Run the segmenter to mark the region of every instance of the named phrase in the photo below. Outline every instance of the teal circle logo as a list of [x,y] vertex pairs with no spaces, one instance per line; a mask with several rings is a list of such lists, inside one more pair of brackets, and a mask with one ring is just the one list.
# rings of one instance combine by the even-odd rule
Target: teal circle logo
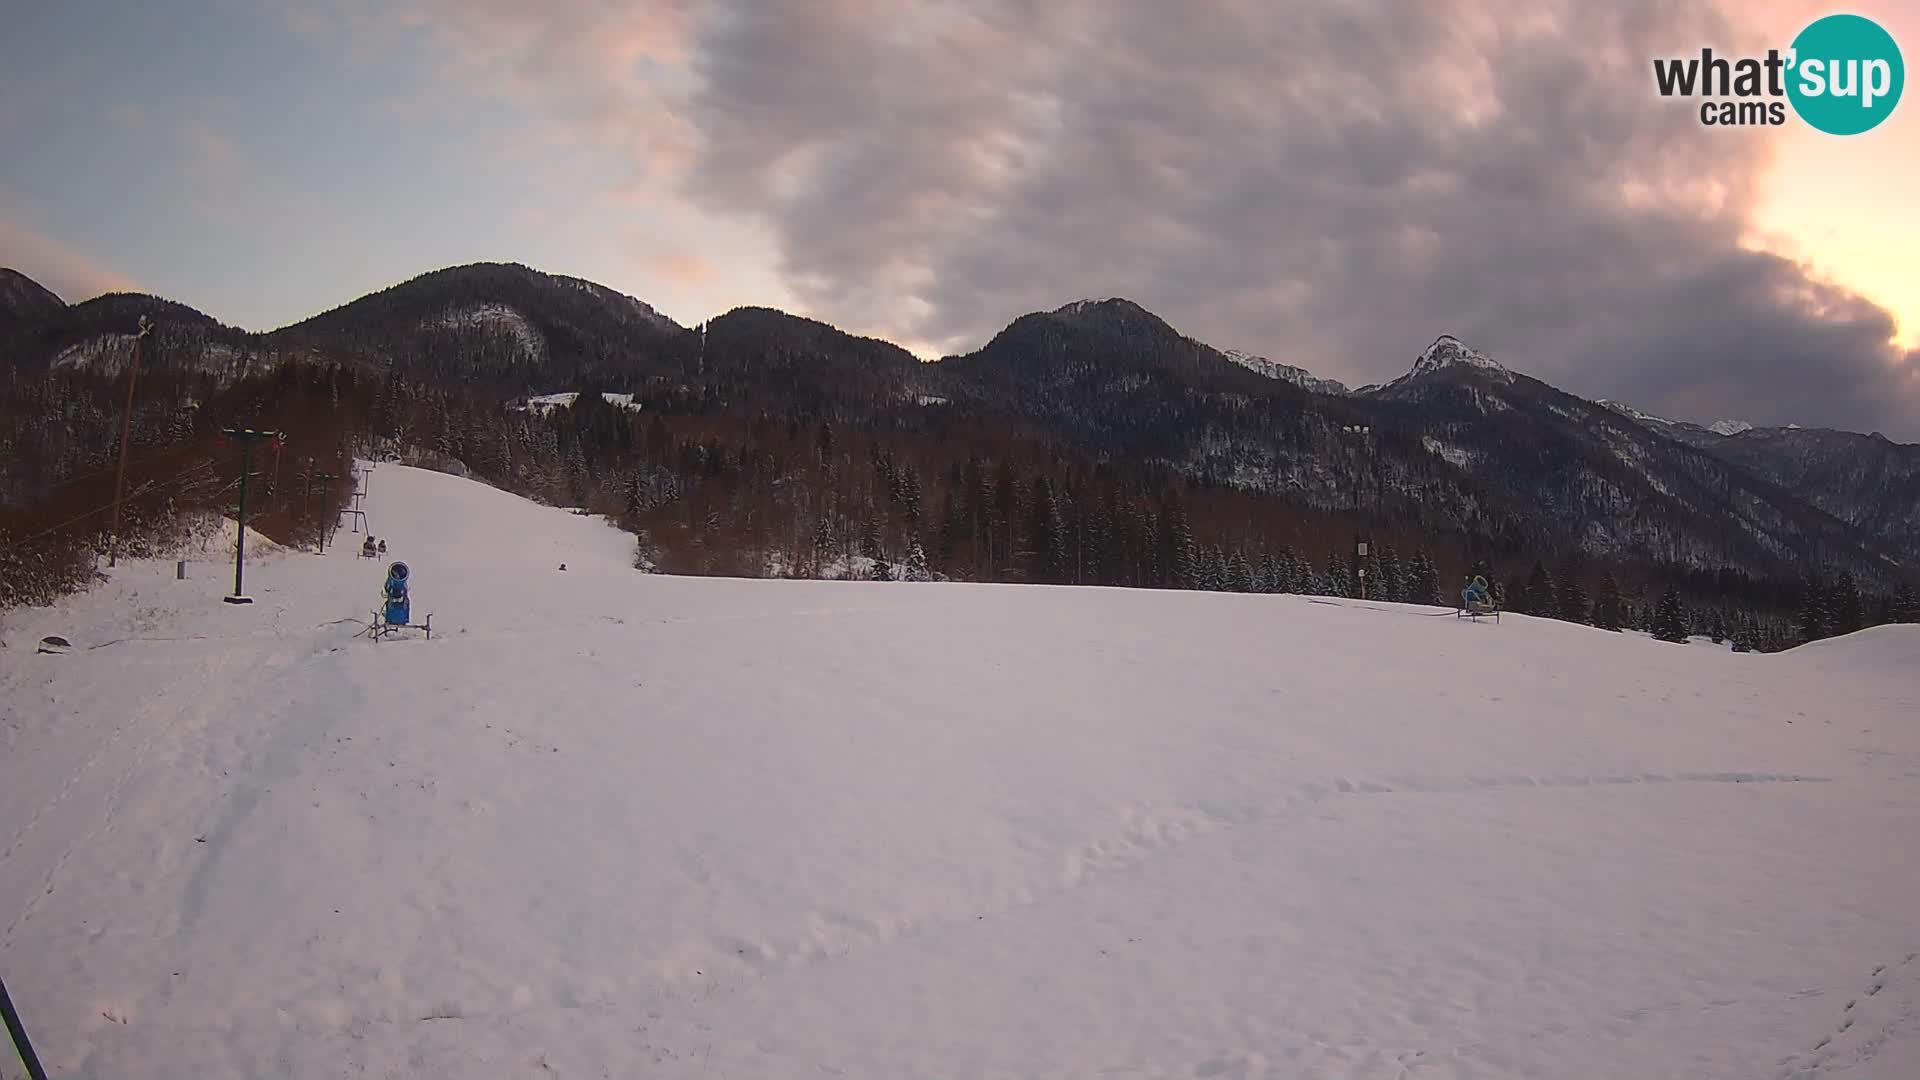
[[1804,28],[1791,44],[1788,96],[1797,114],[1814,128],[1832,135],[1853,135],[1865,132],[1881,124],[1898,104],[1904,85],[1904,63],[1899,49],[1892,36],[1873,20],[1850,13],[1822,17]]

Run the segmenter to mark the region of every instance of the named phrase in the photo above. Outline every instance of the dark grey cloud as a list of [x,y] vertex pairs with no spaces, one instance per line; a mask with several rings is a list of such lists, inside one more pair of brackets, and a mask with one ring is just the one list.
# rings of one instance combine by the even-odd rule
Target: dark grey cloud
[[776,236],[783,275],[812,312],[856,328],[957,351],[978,345],[1014,315],[1086,296],[1128,295],[1193,335],[1359,383],[1397,375],[1433,336],[1447,331],[1562,387],[1696,418],[1839,424],[1920,438],[1920,388],[1913,362],[1892,349],[1889,314],[1848,292],[1815,282],[1793,261],[1743,248],[1770,142],[1764,131],[1702,129],[1689,106],[1655,97],[1648,61],[1701,47],[1760,48],[1710,7],[1636,0],[1606,5],[1562,0],[1492,12],[1473,0],[1307,6],[1235,1],[1079,0],[933,5],[910,14],[869,0],[825,0],[801,5],[740,5],[706,21],[692,54],[702,88],[685,112],[700,139],[687,192],[708,210],[759,217]]

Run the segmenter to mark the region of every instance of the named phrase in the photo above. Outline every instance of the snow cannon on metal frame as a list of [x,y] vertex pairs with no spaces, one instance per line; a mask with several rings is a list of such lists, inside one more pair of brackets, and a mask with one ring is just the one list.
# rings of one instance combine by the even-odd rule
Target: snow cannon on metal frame
[[390,565],[383,589],[385,622],[395,626],[407,626],[410,620],[409,569],[403,561],[396,561]]
[[420,623],[412,623],[410,608],[410,569],[404,561],[397,561],[390,564],[382,592],[383,607],[375,612],[364,634],[376,641],[410,628],[422,630],[427,638],[431,639],[431,613]]

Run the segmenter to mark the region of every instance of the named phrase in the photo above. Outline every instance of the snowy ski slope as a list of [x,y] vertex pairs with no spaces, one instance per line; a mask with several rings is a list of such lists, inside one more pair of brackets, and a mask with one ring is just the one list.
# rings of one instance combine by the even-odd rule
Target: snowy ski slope
[[[1028,587],[680,579],[635,573],[624,533],[463,480],[389,465],[374,470],[366,504],[373,530],[413,569],[415,615],[434,612],[435,640],[374,644],[351,636],[375,605],[384,565],[355,558],[352,535],[325,557],[287,553],[249,566],[250,608],[222,606],[226,568],[134,563],[90,596],[6,617],[0,661],[0,970],[57,1077],[1028,1077],[1789,1078],[1909,1080],[1920,1075],[1920,627],[1885,628],[1776,656],[1737,655],[1518,617],[1474,626],[1412,608],[1280,597]],[[46,632],[74,640],[69,656],[32,652]]]

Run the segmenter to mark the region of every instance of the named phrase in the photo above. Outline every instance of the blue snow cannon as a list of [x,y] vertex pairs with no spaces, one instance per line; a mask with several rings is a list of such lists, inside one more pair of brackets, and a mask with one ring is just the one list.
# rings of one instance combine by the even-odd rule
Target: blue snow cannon
[[390,565],[383,589],[385,603],[384,618],[388,625],[405,626],[410,622],[410,601],[408,593],[409,569],[405,563],[397,561]]

